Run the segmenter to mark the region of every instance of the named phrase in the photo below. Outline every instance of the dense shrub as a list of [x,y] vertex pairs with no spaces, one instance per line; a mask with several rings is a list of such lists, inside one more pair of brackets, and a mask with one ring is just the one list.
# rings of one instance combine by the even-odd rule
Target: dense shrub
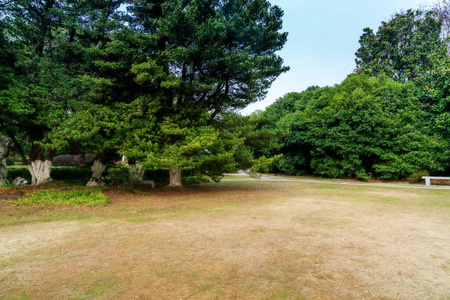
[[[169,180],[170,177],[168,168],[161,168],[157,169],[147,169],[144,174],[144,179],[149,179],[158,181],[159,180],[165,180],[165,179]],[[196,169],[192,168],[183,168],[182,171],[182,177],[193,177],[198,175],[198,171]]]
[[133,187],[131,186],[141,183],[135,179],[130,177],[130,175],[129,171],[127,167],[117,167],[115,168],[109,168],[106,173],[106,178],[105,176],[104,181],[107,185],[116,186],[122,188],[128,188]]
[[[87,168],[75,168],[64,167],[60,168],[51,168],[51,175],[52,179],[57,180],[70,181],[74,181],[87,182],[90,178],[92,174],[91,170]],[[8,179],[11,181],[17,177],[21,177],[31,183],[31,176],[28,169],[24,167],[18,167],[16,168],[8,168]]]
[[312,88],[302,93],[295,93],[286,98],[289,103],[293,103],[293,97],[297,99],[294,105],[284,106],[279,103],[284,101],[284,97],[277,101],[272,108],[268,108],[267,113],[272,114],[280,108],[292,107],[293,112],[280,116],[277,126],[289,128],[289,134],[281,140],[283,158],[278,162],[278,166],[283,172],[296,173],[310,169],[313,173],[327,177],[340,178],[350,177],[365,180],[375,177],[387,180],[391,179],[404,178],[420,170],[435,172],[442,171],[448,163],[446,156],[446,146],[442,139],[436,136],[429,126],[430,115],[424,111],[417,95],[417,88],[411,83],[399,83],[385,76],[371,77],[364,75],[353,75],[335,87],[322,89]]
[[193,177],[186,177],[182,178],[182,184],[185,185],[196,184],[203,183],[207,183],[212,182],[209,179],[201,177],[195,176]]
[[[56,180],[81,183],[79,184],[84,184],[88,182],[92,174],[91,168],[59,167],[55,167],[51,169],[51,179]],[[126,187],[139,183],[130,179],[129,172],[127,167],[117,167],[115,168],[109,168],[104,175],[105,176],[104,181],[109,185]],[[144,179],[150,179],[155,181],[159,185],[167,185],[169,182],[169,169],[154,169],[145,171]],[[183,184],[187,184],[209,182],[209,180],[201,177],[196,169],[187,168],[182,170],[182,177]],[[8,168],[8,179],[11,181],[17,177],[22,177],[30,182],[31,180],[31,176],[28,169],[23,167]]]
[[8,179],[10,182],[16,178],[18,177],[22,177],[23,178],[29,182],[31,182],[31,175],[26,167],[18,167],[14,168],[8,168]]
[[407,179],[409,183],[419,183],[425,181],[422,178],[422,176],[430,176],[430,173],[428,171],[424,170],[420,170],[410,175]]
[[51,190],[39,190],[31,192],[27,194],[22,198],[18,200],[14,201],[9,201],[13,204],[18,205],[63,205],[76,206],[80,205],[89,206],[96,206],[100,205],[105,206],[110,202],[108,197],[99,191],[91,190],[92,189],[86,190],[83,189],[79,190]]

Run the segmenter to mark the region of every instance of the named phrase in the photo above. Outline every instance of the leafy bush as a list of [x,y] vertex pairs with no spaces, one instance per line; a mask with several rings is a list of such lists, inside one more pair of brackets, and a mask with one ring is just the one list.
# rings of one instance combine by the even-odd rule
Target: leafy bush
[[15,167],[13,168],[8,168],[8,179],[10,182],[16,178],[18,177],[22,177],[23,178],[29,182],[31,182],[31,175],[29,171],[26,167]]
[[410,175],[407,179],[408,182],[411,183],[419,183],[423,181],[422,176],[428,176],[431,174],[428,171],[424,170],[420,170]]
[[[162,180],[167,179],[168,181],[170,177],[168,168],[156,168],[154,169],[147,169],[144,174],[144,178],[159,181],[157,180]],[[198,175],[198,171],[196,169],[192,168],[183,168],[182,171],[182,177],[191,177],[196,176]]]
[[356,171],[355,176],[357,180],[363,181],[367,181],[371,179],[371,174],[369,174],[363,169],[359,169],[361,170]]
[[72,206],[79,205],[91,206],[106,205],[109,203],[109,198],[105,195],[98,191],[91,191],[86,189],[78,190],[40,190],[29,193],[22,198],[18,200],[9,202],[16,205],[68,205]]
[[6,159],[6,165],[8,166],[21,165],[22,163],[22,159],[20,158],[16,158],[10,157]]
[[[60,168],[51,168],[51,178],[55,180],[60,180],[72,182],[78,181],[86,183],[90,178],[92,174],[91,170],[87,168],[77,168],[64,167]],[[29,182],[31,182],[31,175],[26,167],[14,167],[12,168],[8,168],[8,180],[11,181],[18,177],[22,177]]]
[[108,169],[106,179],[105,177],[104,182],[108,185],[112,186],[116,186],[120,188],[129,188],[137,184],[140,184],[141,182],[135,179],[130,177],[129,169],[126,167],[119,167],[115,168],[110,168]]
[[313,173],[327,177],[340,178],[352,177],[361,180],[369,180],[372,176],[386,180],[404,178],[421,169],[427,169],[433,172],[443,171],[448,162],[445,154],[448,149],[444,140],[436,136],[428,127],[430,114],[424,110],[417,96],[418,90],[413,83],[399,83],[385,76],[371,77],[364,75],[352,75],[340,84],[331,88],[313,89],[283,97],[275,103],[272,109],[268,108],[268,112],[272,113],[280,108],[284,98],[290,103],[296,98],[295,104],[289,106],[291,110],[280,117],[277,126],[289,128],[289,135],[281,139],[282,147],[279,151],[284,155],[278,164],[282,172],[294,173],[311,168]]
[[212,182],[207,178],[200,177],[196,176],[192,176],[194,177],[186,177],[182,178],[182,183],[183,185],[198,184],[203,183],[207,183]]
[[[87,183],[92,175],[91,169],[87,168],[62,167],[51,168],[51,178],[54,180],[59,180],[74,183],[79,183],[83,185]],[[116,186],[124,188],[130,187],[140,183],[130,178],[128,168],[126,167],[119,167],[115,168],[109,168],[105,174],[104,181],[107,185]],[[169,182],[169,169],[163,168],[159,169],[147,170],[144,175],[144,180],[147,179],[153,180],[159,185],[167,185]],[[198,171],[192,168],[182,169],[183,184],[209,182],[209,180],[199,177]],[[31,176],[28,169],[24,167],[17,167],[15,168],[8,168],[8,180],[11,181],[17,177],[22,177],[29,182],[31,182]]]
[[[159,168],[157,169],[147,169],[144,174],[144,180],[154,180],[156,185],[163,186],[168,185],[170,180],[169,169],[167,168]],[[202,179],[198,182],[195,182],[195,179],[185,179],[188,178],[194,178],[199,177],[199,171],[193,168],[182,168],[182,183],[185,184],[196,183],[207,182],[204,180],[210,180],[206,179]]]

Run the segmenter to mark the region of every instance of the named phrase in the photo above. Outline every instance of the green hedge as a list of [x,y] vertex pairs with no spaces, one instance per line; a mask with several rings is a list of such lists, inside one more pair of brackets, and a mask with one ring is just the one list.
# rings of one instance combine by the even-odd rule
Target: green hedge
[[23,178],[29,182],[31,181],[31,175],[26,167],[12,167],[14,168],[9,167],[8,169],[7,167],[8,173],[8,179],[10,182],[16,178],[18,177],[22,177]]
[[57,168],[52,168],[51,173],[51,175],[52,179],[57,180],[62,180],[67,181],[78,180],[87,182],[88,181],[92,175],[92,170],[89,168],[82,168],[64,167],[61,167]]
[[[92,172],[90,168],[62,167],[53,167],[51,170],[51,175],[52,179],[73,182],[87,183],[92,175]],[[155,169],[145,170],[144,179],[154,180],[160,185],[165,185],[169,183],[169,169],[165,168]],[[11,181],[17,177],[22,177],[28,181],[31,182],[31,176],[27,168],[23,167],[8,167],[8,179]],[[187,168],[182,170],[183,184],[199,183],[203,180],[194,178],[199,178],[197,169]],[[103,174],[108,177],[118,177],[116,178],[110,178],[119,180],[126,177],[119,175],[123,173],[129,174],[127,168],[109,168],[107,173]]]
[[[90,178],[92,174],[91,170],[87,168],[78,168],[65,167],[61,168],[51,168],[51,175],[52,179],[56,180],[73,181],[83,181],[87,182]],[[30,182],[31,180],[31,175],[28,169],[24,167],[14,167],[12,168],[8,168],[8,179],[11,181],[18,177],[21,177]]]
[[[146,179],[155,180],[161,180],[165,179],[169,180],[170,177],[168,168],[160,168],[158,169],[147,169],[144,174],[144,178]],[[192,168],[185,168],[183,169],[182,170],[182,177],[194,177],[198,175],[198,171]]]

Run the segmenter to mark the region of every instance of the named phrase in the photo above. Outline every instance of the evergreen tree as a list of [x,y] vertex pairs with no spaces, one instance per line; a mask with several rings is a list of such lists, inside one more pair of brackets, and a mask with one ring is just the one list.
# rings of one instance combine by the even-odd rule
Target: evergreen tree
[[214,155],[218,158],[216,168],[223,162],[221,172],[236,164],[231,163],[232,154],[236,146],[230,145],[229,141],[236,141],[230,144],[239,145],[239,136],[232,138],[229,132],[223,131],[222,115],[228,111],[237,110],[263,98],[267,89],[278,75],[288,70],[282,64],[282,59],[275,54],[286,42],[287,33],[280,33],[283,13],[281,9],[264,0],[203,0],[185,1],[179,0],[153,1],[141,0],[130,6],[130,11],[134,17],[130,23],[132,27],[150,37],[146,46],[147,61],[133,66],[132,72],[136,73],[136,80],[146,92],[137,99],[153,110],[154,119],[144,125],[149,129],[140,137],[141,143],[135,143],[127,152],[142,145],[148,147],[141,153],[147,153],[147,164],[157,163],[172,169],[171,185],[181,185],[179,173],[182,167],[195,166],[203,170]]
[[[4,27],[2,40],[8,44],[9,54],[14,62],[11,72],[14,74],[0,92],[1,131],[12,139],[24,162],[30,170],[33,184],[41,184],[50,179],[51,161],[55,150],[49,138],[49,133],[60,126],[61,122],[68,117],[76,102],[83,101],[88,83],[83,77],[86,73],[85,63],[86,49],[90,44],[103,42],[99,33],[108,30],[107,17],[103,19],[99,17],[117,9],[120,1],[88,1],[78,2],[70,0],[26,0],[24,1],[11,1],[0,7],[4,22]],[[22,144],[18,142],[18,135],[24,136],[31,149],[28,159]]]

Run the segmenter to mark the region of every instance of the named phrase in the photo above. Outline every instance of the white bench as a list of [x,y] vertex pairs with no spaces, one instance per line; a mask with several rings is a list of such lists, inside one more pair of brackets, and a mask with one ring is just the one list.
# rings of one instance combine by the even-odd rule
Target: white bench
[[428,186],[432,185],[430,183],[431,179],[442,180],[450,180],[450,177],[445,177],[429,176],[423,176],[422,179],[425,179],[425,184]]
[[151,185],[152,188],[155,188],[155,181],[153,180],[143,180],[142,183],[145,184]]

